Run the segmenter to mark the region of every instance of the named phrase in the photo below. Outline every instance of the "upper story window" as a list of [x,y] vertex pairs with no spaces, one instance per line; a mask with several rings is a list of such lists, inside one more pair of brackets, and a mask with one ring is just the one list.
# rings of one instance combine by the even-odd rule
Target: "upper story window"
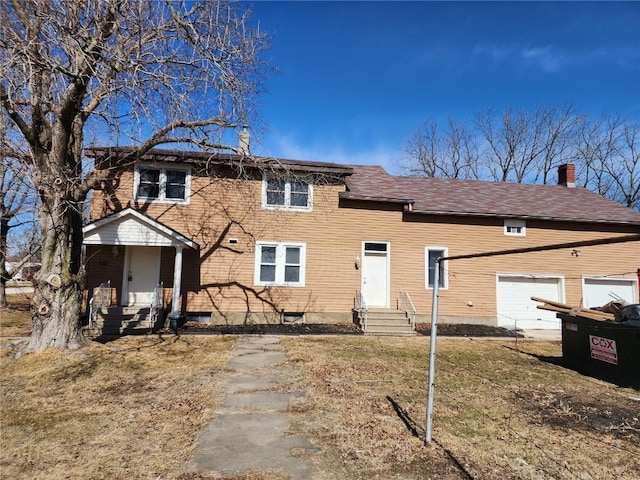
[[516,220],[508,219],[504,221],[504,235],[519,236],[526,236],[526,224],[524,220]]
[[136,166],[134,181],[134,196],[136,200],[165,202],[170,203],[188,203],[190,186],[190,169],[184,168],[145,166]]
[[266,209],[275,209],[301,211],[312,211],[312,185],[305,181],[300,179],[290,179],[268,176],[264,177],[263,184],[262,207]]

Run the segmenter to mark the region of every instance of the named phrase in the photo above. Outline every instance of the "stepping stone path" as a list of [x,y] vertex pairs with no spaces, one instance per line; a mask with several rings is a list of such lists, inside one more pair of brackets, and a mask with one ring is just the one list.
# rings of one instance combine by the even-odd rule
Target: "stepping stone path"
[[252,470],[281,470],[289,474],[293,480],[312,480],[313,462],[304,456],[293,456],[292,452],[305,453],[314,453],[319,450],[304,438],[287,435],[289,421],[287,411],[292,400],[304,398],[304,391],[283,392],[283,387],[287,385],[291,369],[283,364],[286,360],[283,348],[280,344],[280,337],[250,335],[239,337],[229,362],[230,373],[227,380],[225,401],[217,411],[216,416],[201,432],[192,462],[196,469],[213,471],[225,474],[239,474]]

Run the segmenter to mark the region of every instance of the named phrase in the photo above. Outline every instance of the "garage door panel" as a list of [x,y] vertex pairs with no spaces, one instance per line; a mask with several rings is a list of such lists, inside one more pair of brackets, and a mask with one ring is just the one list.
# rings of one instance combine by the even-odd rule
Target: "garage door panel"
[[561,325],[554,312],[537,309],[538,302],[531,301],[532,295],[551,300],[562,301],[561,278],[541,278],[513,276],[499,276],[497,284],[497,303],[498,325],[508,328],[529,329],[557,329]]
[[621,298],[630,303],[637,303],[637,287],[635,281],[631,279],[613,279],[591,278],[584,278],[583,298],[584,306],[590,308],[602,306],[615,299],[616,296]]

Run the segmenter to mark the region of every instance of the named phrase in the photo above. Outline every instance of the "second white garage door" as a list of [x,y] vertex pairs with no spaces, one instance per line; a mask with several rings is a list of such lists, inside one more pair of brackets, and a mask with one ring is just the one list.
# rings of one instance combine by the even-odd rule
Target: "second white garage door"
[[630,303],[637,303],[637,284],[634,279],[612,278],[584,278],[583,283],[584,306],[590,308],[602,306],[615,299],[620,298]]
[[554,300],[562,302],[564,298],[562,277],[538,277],[511,275],[498,275],[497,282],[497,307],[498,325],[506,328],[529,329],[560,329],[560,322],[555,313],[549,311],[537,309],[538,302],[532,301],[530,297],[535,296],[550,300]]

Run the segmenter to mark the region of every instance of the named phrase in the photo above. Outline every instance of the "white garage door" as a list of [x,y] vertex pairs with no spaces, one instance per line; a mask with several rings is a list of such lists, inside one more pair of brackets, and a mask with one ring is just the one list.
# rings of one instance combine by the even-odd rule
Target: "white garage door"
[[638,303],[637,292],[637,284],[633,279],[585,278],[583,285],[583,305],[590,308],[602,306],[619,297],[630,303]]
[[560,329],[560,322],[555,313],[537,308],[538,302],[532,301],[530,297],[535,296],[550,300],[563,301],[562,283],[560,278],[538,278],[500,275],[497,281],[497,305],[498,325],[506,328],[529,329]]

